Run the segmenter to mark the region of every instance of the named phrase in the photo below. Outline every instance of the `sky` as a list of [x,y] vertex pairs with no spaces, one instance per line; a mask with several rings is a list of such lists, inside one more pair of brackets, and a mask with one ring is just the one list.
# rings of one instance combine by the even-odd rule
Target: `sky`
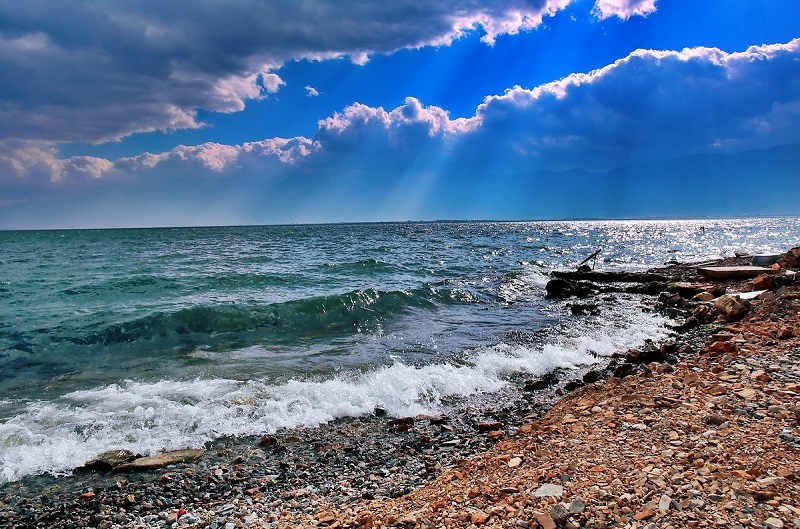
[[270,0],[124,1],[28,0],[0,3],[0,229],[135,227],[463,219],[649,218],[800,214],[800,4],[795,0],[437,0]]

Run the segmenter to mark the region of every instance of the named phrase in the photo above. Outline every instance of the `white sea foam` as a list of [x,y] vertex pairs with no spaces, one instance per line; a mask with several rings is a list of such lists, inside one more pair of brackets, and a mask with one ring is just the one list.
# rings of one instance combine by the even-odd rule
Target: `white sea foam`
[[498,288],[498,294],[505,302],[511,302],[531,300],[539,298],[540,299],[547,283],[551,278],[548,273],[541,269],[538,269],[528,265],[523,273],[517,274],[513,276],[505,278]]
[[227,435],[237,436],[270,433],[284,427],[313,426],[344,416],[357,416],[371,413],[378,405],[397,417],[436,412],[443,398],[497,391],[505,386],[507,375],[517,372],[540,375],[552,370],[596,363],[599,358],[641,343],[646,337],[659,338],[664,335],[663,319],[650,315],[639,315],[624,325],[611,324],[587,334],[536,347],[502,344],[480,349],[461,362],[413,366],[399,362],[370,372],[337,376],[326,380],[294,380],[275,386],[260,380],[240,381],[224,379],[167,380],[153,383],[131,381],[71,393],[54,402],[29,402],[23,412],[0,424],[0,482],[14,481],[26,475],[43,473],[64,474],[106,450],[125,448],[138,453],[150,453],[187,447],[199,447],[212,440]]

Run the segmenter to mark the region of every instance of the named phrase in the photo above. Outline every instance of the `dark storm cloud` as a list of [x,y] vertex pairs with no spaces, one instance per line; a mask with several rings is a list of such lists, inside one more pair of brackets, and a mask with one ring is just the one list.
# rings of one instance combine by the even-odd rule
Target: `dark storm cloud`
[[229,113],[242,110],[246,102],[278,90],[283,81],[272,72],[290,58],[322,59],[345,56],[362,63],[372,54],[431,45],[445,45],[470,30],[481,28],[488,43],[499,35],[536,27],[542,19],[568,4],[570,0],[515,0],[502,2],[402,0],[392,2],[261,0],[174,2],[145,0],[136,2],[72,0],[28,0],[0,3],[0,140],[10,139],[55,142],[104,142],[137,132],[200,127],[197,109]]

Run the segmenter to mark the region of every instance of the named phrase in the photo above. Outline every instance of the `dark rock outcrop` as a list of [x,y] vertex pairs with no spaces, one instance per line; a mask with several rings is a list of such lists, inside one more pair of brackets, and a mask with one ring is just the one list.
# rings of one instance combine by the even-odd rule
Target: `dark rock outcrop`
[[556,374],[552,372],[544,375],[540,378],[535,380],[530,380],[526,381],[524,386],[523,391],[530,392],[541,390],[553,385],[558,381]]
[[551,273],[556,278],[574,281],[589,281],[601,283],[617,283],[615,282],[630,283],[668,282],[669,278],[660,274],[645,272],[625,272],[603,271],[555,271]]
[[593,295],[602,290],[597,285],[584,281],[571,281],[559,278],[548,281],[546,288],[546,297],[549,299],[567,299],[571,297],[585,298]]
[[574,315],[590,314],[595,315],[600,315],[600,310],[596,304],[588,303],[573,303],[570,307],[571,313]]

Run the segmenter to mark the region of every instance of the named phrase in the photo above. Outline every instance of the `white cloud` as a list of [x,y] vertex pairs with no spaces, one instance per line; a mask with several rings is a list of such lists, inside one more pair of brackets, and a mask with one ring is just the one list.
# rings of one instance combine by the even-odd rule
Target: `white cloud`
[[164,167],[179,168],[214,174],[229,173],[246,166],[258,165],[258,160],[271,160],[289,165],[310,156],[315,147],[313,141],[302,137],[288,139],[284,138],[273,138],[261,141],[245,143],[241,145],[227,145],[211,142],[195,146],[179,146],[169,151],[157,154],[149,153],[118,159],[114,165],[117,169],[130,172],[151,171]]
[[0,91],[0,141],[20,140],[52,142],[105,142],[140,132],[203,127],[197,118],[198,111],[240,112],[248,102],[278,91],[284,82],[274,71],[287,61],[306,58],[316,60],[349,57],[357,64],[365,64],[372,54],[430,46],[448,45],[469,31],[482,31],[486,42],[493,43],[497,36],[532,29],[567,5],[571,0],[514,0],[486,3],[469,0],[398,0],[378,6],[362,2],[273,0],[246,0],[234,3],[216,0],[193,4],[190,9],[176,2],[126,2],[111,0],[100,3],[84,0],[65,3],[32,0],[0,4],[0,71],[4,71]]
[[493,158],[519,164],[520,168],[533,161],[537,167],[556,170],[569,168],[610,169],[634,159],[655,159],[725,149],[732,151],[772,146],[800,140],[800,71],[795,67],[800,57],[800,38],[788,43],[753,47],[741,53],[728,53],[715,48],[693,48],[680,51],[638,50],[608,66],[589,73],[579,73],[530,89],[515,87],[498,96],[488,96],[471,118],[451,119],[444,108],[423,105],[419,100],[409,96],[403,105],[392,110],[355,103],[319,123],[313,139],[303,139],[304,156],[282,156],[281,160],[296,163],[324,156],[326,161],[341,159],[358,166],[352,154],[361,152],[366,159],[381,151],[388,167],[402,162],[411,150],[449,151],[462,160]]
[[362,50],[357,50],[349,53],[352,62],[357,65],[363,66],[369,62],[369,52]]
[[282,163],[291,165],[301,161],[310,156],[319,146],[309,139],[302,137],[296,137],[294,138],[276,138],[255,142],[244,143],[241,148],[241,152],[255,156],[265,158],[273,157],[278,159]]
[[462,118],[451,120],[447,111],[439,107],[434,106],[424,107],[419,100],[413,97],[406,97],[405,104],[393,110],[389,115],[395,127],[412,126],[420,125],[426,132],[428,136],[433,137],[437,135],[451,135],[472,131],[473,125],[468,119]]
[[152,169],[160,165],[187,163],[194,168],[207,170],[216,173],[220,173],[234,164],[238,155],[239,147],[210,142],[195,146],[179,146],[170,151],[158,154],[146,153],[137,156],[122,158],[116,162],[116,166],[120,169],[136,171],[142,169]]
[[656,0],[596,0],[593,10],[593,14],[602,20],[615,16],[623,20],[627,20],[633,16],[641,16],[645,17],[655,12],[657,8],[656,5]]
[[389,115],[382,107],[375,108],[359,103],[348,106],[342,113],[336,113],[331,117],[319,121],[318,126],[319,134],[325,137],[342,137],[349,133],[369,128],[378,130],[387,129],[391,123]]
[[112,162],[106,159],[87,156],[74,156],[64,160],[64,173],[68,175],[84,175],[92,179],[100,179],[112,170],[114,166]]
[[315,88],[309,85],[307,85],[306,87],[305,85],[306,95],[309,97],[315,97],[320,95],[320,92]]
[[752,47],[741,53],[728,53],[715,48],[696,48],[679,51],[638,50],[608,66],[587,74],[577,74],[531,89],[516,87],[499,96],[488,96],[473,119],[479,122],[479,135],[485,147],[501,153],[511,149],[552,168],[579,167],[601,169],[624,163],[632,156],[643,158],[662,158],[706,151],[722,144],[733,150],[756,148],[800,141],[798,105],[800,101],[800,38],[785,44]]
[[496,7],[484,7],[484,9],[467,12],[455,18],[454,32],[444,38],[443,43],[450,43],[452,39],[461,36],[464,32],[473,30],[478,27],[482,27],[485,33],[481,40],[489,44],[493,44],[499,35],[514,35],[522,31],[533,29],[541,25],[545,16],[552,16],[569,5],[572,0],[550,0],[546,2],[502,2]]
[[337,161],[343,151],[380,151],[388,153],[409,148],[432,141],[448,141],[475,129],[479,121],[462,118],[451,120],[445,110],[435,106],[424,107],[416,98],[408,97],[403,105],[390,111],[357,103],[350,105],[341,112],[320,121],[314,137],[274,138],[234,145],[224,145],[210,142],[195,146],[179,146],[169,151],[157,154],[149,153],[118,159],[114,165],[117,170],[128,172],[189,171],[222,174],[261,167],[268,164],[291,167],[306,162],[314,163],[314,156]]
[[389,138],[413,129],[428,137],[452,136],[472,130],[474,121],[463,118],[451,120],[447,111],[435,106],[424,107],[415,97],[407,97],[404,104],[389,112],[380,107],[375,108],[359,103],[348,106],[342,113],[336,113],[331,117],[319,121],[315,138],[324,146],[327,142],[357,139],[375,134]]
[[55,150],[42,144],[21,144],[13,151],[0,151],[0,164],[20,179],[32,172],[52,181],[74,178],[99,178],[112,173],[153,175],[220,176],[247,174],[262,177],[313,174],[381,174],[384,178],[419,170],[420,164],[443,174],[486,173],[500,165],[512,174],[526,174],[535,170],[584,169],[606,171],[636,160],[657,160],[697,153],[734,152],[800,142],[800,38],[787,43],[752,47],[742,52],[730,53],[714,48],[694,48],[677,51],[639,50],[596,71],[575,74],[533,88],[513,87],[500,95],[488,96],[471,117],[452,119],[446,110],[409,96],[401,106],[390,110],[356,102],[318,123],[313,137],[274,138],[234,145],[210,143],[194,146],[180,146],[166,153],[141,155],[117,160],[112,168],[108,160],[84,157],[59,160]]
[[95,180],[100,179],[113,169],[113,163],[106,159],[88,156],[75,156],[64,158],[60,158],[57,150],[48,144],[37,142],[8,142],[0,144],[0,181],[6,188],[35,186],[43,182],[77,181],[86,179]]
[[261,99],[269,93],[276,93],[285,82],[277,75],[268,72],[268,66],[263,66],[259,72],[244,76],[230,75],[213,81],[213,87],[209,94],[209,100],[207,104],[207,109],[225,113],[238,112],[244,110],[247,101]]

